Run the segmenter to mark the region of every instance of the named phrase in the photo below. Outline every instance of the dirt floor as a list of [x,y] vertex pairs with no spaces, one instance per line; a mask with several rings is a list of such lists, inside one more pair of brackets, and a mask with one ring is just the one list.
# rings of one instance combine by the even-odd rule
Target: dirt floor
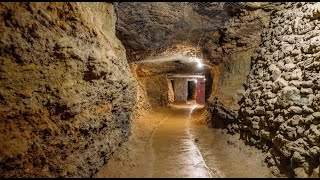
[[169,117],[173,112],[170,108],[160,108],[158,109],[150,110],[149,112],[142,114],[138,120],[132,123],[132,134],[127,142],[123,143],[119,149],[114,153],[106,165],[104,165],[96,175],[95,178],[119,178],[126,177],[131,178],[140,177],[144,177],[148,174],[150,166],[151,159],[147,159],[151,156],[146,153],[151,153],[150,150],[151,150],[150,145],[149,141],[151,140],[152,134],[158,125]]
[[[265,153],[253,147],[244,144],[237,134],[233,135],[228,134],[223,130],[209,128],[203,123],[204,111],[198,106],[190,104],[188,105],[171,106],[171,108],[164,108],[150,111],[150,113],[142,115],[140,119],[132,124],[132,134],[127,142],[123,143],[117,152],[115,152],[107,164],[101,168],[95,177],[102,178],[131,177],[253,177],[273,177],[264,162]],[[196,107],[195,113],[191,114]]]

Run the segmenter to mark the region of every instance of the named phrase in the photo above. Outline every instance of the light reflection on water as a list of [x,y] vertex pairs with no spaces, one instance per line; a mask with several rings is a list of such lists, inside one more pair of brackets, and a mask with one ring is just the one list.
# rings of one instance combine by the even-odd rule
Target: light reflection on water
[[192,110],[196,108],[198,104],[185,104],[183,105],[174,105],[175,109],[175,113],[172,115],[159,126],[155,132],[152,138],[152,150],[153,158],[152,177],[201,177],[205,178],[216,177],[224,177],[219,172],[212,173],[205,163],[203,158],[194,141],[192,134],[190,134],[189,123],[189,118]]

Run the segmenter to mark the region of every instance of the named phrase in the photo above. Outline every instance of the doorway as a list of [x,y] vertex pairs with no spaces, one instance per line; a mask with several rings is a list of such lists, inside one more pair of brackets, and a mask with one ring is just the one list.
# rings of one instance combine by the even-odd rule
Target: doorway
[[192,80],[193,81],[188,81],[187,87],[188,85],[187,97],[187,101],[194,101],[195,103],[196,97],[196,91],[197,93],[196,88],[196,82]]
[[[194,104],[196,103],[202,105],[205,103],[205,82],[206,80],[204,75],[194,74],[195,75],[187,74],[169,74],[167,75],[168,81],[168,97],[169,96],[174,98],[173,103],[189,103]],[[173,96],[169,95],[170,93],[171,95],[173,91]],[[173,98],[169,98],[169,99],[173,99]]]

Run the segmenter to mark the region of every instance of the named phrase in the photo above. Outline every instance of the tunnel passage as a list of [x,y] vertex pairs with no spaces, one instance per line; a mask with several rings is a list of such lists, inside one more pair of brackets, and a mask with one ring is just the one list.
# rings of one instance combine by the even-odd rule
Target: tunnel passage
[[[175,101],[185,103],[188,99],[188,81],[196,81],[196,100],[198,104],[205,104],[204,116],[206,126],[221,120],[229,132],[241,134],[244,141],[268,153],[266,161],[275,172],[290,177],[320,177],[320,130],[319,25],[320,4],[316,2],[158,2],[151,3],[137,2],[87,3],[24,2],[26,3],[0,2],[0,120],[0,177],[92,177],[132,135],[132,128],[142,115],[147,114],[152,109],[164,107]],[[169,83],[166,74],[204,74],[205,79],[177,77]]]

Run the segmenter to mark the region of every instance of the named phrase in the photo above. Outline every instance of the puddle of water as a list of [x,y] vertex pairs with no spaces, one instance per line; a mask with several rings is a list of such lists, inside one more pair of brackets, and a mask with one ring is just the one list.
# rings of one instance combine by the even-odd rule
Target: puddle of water
[[149,176],[154,177],[200,177],[209,178],[213,176],[216,177],[221,177],[221,175],[217,174],[212,175],[206,165],[202,157],[200,152],[197,147],[191,134],[189,128],[189,122],[188,122],[191,111],[197,106],[195,105],[184,105],[180,106],[177,106],[178,108],[174,110],[175,112],[157,128],[151,140],[152,154],[152,172]]

